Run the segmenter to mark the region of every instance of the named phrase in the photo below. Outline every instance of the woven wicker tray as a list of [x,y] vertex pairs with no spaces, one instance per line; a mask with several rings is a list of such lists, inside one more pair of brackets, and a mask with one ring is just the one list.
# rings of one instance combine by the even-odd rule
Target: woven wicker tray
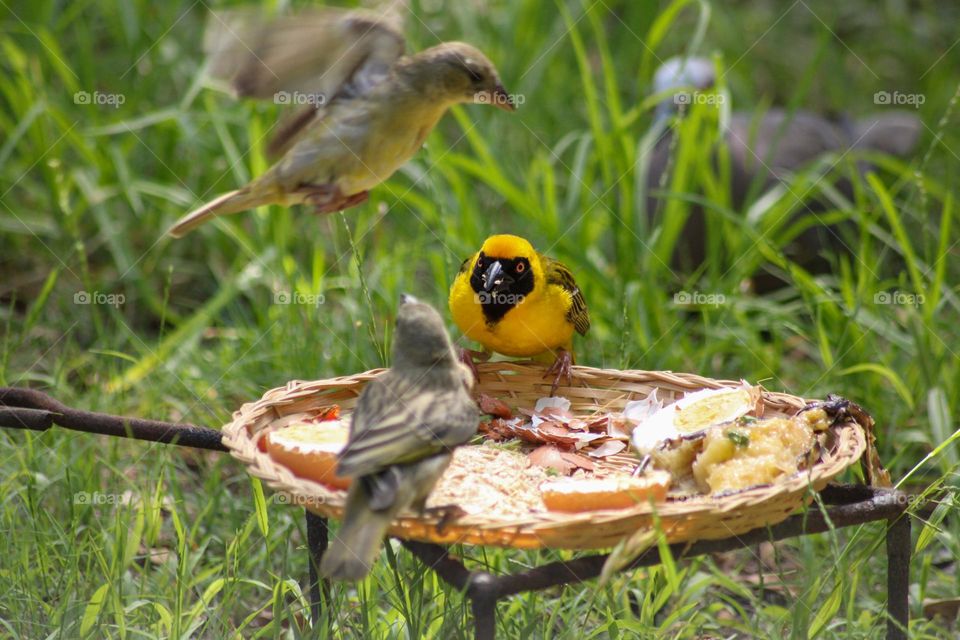
[[[873,446],[872,421],[866,414],[832,427],[818,463],[773,485],[761,486],[720,497],[705,496],[656,504],[660,525],[670,542],[725,538],[779,522],[812,500],[812,494],[867,453],[868,459],[878,464]],[[338,403],[346,415],[351,411],[364,384],[384,371],[375,370],[355,375],[316,381],[294,381],[266,393],[260,400],[243,405],[223,429],[223,442],[232,455],[246,464],[250,473],[287,495],[291,504],[299,504],[324,517],[341,518],[346,492],[295,476],[258,447],[258,441],[269,431],[297,416],[310,417],[320,408]],[[613,546],[625,536],[653,525],[653,507],[643,504],[629,509],[597,511],[585,513],[532,513],[522,520],[498,521],[476,515],[465,516],[437,531],[437,519],[411,514],[396,519],[389,533],[403,538],[447,544],[461,543],[523,548],[600,549]],[[571,411],[579,415],[601,410],[618,411],[629,401],[645,398],[655,387],[661,400],[668,401],[692,390],[738,386],[740,381],[713,380],[695,375],[665,372],[607,370],[574,366],[573,383],[556,392],[572,401]],[[479,390],[517,407],[532,407],[537,399],[549,394],[543,366],[521,363],[498,362],[479,364]],[[766,417],[793,414],[810,401],[792,395],[763,391]]]

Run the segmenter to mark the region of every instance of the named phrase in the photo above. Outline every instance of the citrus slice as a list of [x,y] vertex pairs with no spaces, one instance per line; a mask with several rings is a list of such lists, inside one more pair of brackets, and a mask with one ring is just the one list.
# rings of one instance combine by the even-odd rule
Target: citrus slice
[[664,500],[671,481],[670,473],[660,471],[653,471],[639,477],[623,476],[619,477],[588,479],[567,479],[545,482],[540,486],[542,498],[548,510],[560,512],[583,512],[608,509],[623,509],[650,502],[658,502]]
[[634,448],[641,454],[646,454],[663,442],[681,437],[698,435],[713,426],[734,421],[752,412],[756,413],[760,400],[760,388],[744,384],[736,388],[707,389],[687,394],[679,400],[662,408],[634,428],[631,435]]
[[336,475],[336,468],[338,456],[348,440],[348,429],[343,420],[330,420],[321,422],[299,422],[270,433],[265,436],[267,451],[273,460],[287,467],[297,476],[340,489],[347,489],[350,484],[350,478]]

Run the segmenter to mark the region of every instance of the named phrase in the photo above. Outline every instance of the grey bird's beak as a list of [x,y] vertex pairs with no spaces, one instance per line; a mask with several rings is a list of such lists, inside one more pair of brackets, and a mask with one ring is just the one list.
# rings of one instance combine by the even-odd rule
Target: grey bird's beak
[[513,101],[513,100],[502,85],[497,84],[492,93],[491,98],[491,104],[500,109],[511,112],[516,110],[516,106]]
[[420,301],[413,296],[409,294],[401,294],[400,298],[401,300],[401,304],[408,304],[417,303]]
[[483,287],[485,292],[489,293],[491,292],[502,284],[504,277],[503,269],[501,263],[498,261],[493,261],[488,267],[483,277]]

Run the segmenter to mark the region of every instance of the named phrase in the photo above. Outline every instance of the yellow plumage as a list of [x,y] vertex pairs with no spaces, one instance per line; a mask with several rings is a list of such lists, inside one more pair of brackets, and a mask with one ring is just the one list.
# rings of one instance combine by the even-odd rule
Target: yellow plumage
[[488,238],[478,252],[464,262],[451,288],[449,304],[454,321],[466,336],[480,343],[485,350],[513,357],[533,357],[547,361],[569,354],[572,360],[572,339],[575,331],[585,335],[590,326],[588,313],[584,299],[571,273],[562,263],[537,253],[527,240],[514,235],[496,235]]

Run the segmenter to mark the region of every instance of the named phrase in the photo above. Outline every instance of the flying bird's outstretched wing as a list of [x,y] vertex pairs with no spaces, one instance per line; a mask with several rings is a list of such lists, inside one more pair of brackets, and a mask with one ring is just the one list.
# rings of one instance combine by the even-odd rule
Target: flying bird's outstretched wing
[[274,159],[284,154],[301,131],[323,113],[323,107],[341,95],[361,95],[384,79],[405,48],[399,16],[394,12],[378,12],[324,8],[270,19],[257,10],[213,11],[208,21],[204,42],[210,77],[227,82],[237,96],[271,100],[300,107],[279,126],[266,151]]
[[363,84],[386,72],[404,52],[405,42],[400,29],[399,19],[391,15],[358,10],[341,10],[328,8],[299,13],[295,15],[267,18],[256,10],[215,11],[211,13],[205,35],[204,48],[209,58],[209,72],[213,77],[228,81],[238,96],[271,99],[280,91],[319,94],[330,100],[345,83]]

